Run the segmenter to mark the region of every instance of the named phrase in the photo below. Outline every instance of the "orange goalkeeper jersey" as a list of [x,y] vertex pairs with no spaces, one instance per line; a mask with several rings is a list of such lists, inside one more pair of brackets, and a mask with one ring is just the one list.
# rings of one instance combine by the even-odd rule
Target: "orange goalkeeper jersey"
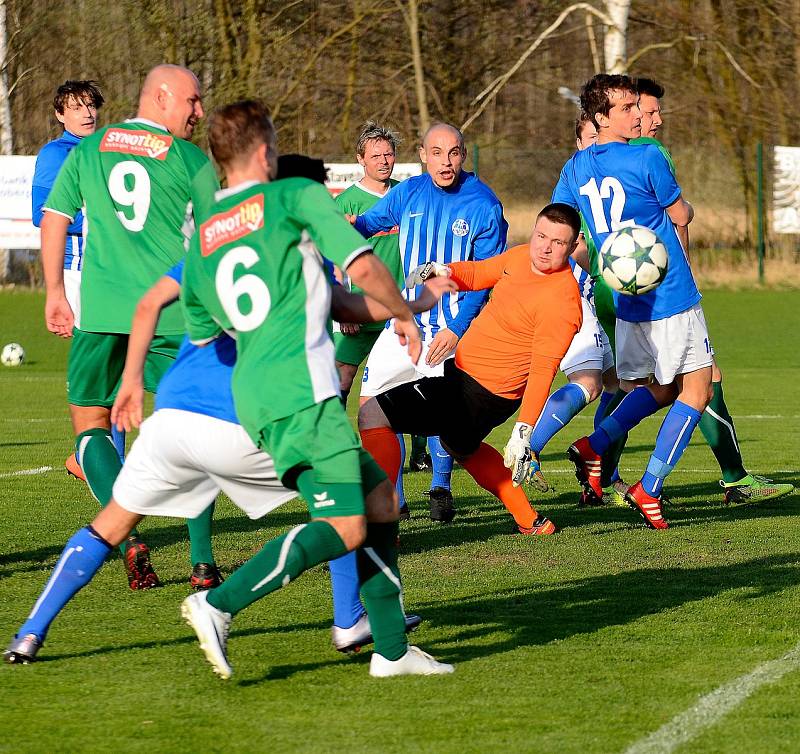
[[577,284],[569,266],[561,271],[543,275],[532,272],[528,243],[511,248],[500,255],[477,262],[456,262],[449,264],[453,281],[463,290],[494,289],[489,301],[467,330],[458,344],[455,357],[457,366],[494,394],[506,398],[522,400],[518,421],[534,424],[542,411],[560,363],[582,323],[582,307]]

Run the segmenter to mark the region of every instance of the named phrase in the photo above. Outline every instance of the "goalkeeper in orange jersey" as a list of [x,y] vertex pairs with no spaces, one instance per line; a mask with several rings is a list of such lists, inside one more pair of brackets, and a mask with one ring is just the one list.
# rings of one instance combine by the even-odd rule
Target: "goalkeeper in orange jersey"
[[[580,229],[579,213],[565,204],[549,204],[538,215],[529,244],[518,245],[497,256],[481,261],[456,262],[446,265],[430,262],[411,271],[406,281],[407,287],[417,286],[433,275],[447,275],[463,290],[494,289],[492,297],[458,343],[455,358],[445,362],[444,376],[426,377],[391,389],[365,402],[358,415],[363,445],[391,478],[395,478],[401,460],[397,432],[439,436],[446,449],[482,487],[502,500],[522,534],[552,534],[557,530],[553,523],[533,509],[520,486],[538,467],[529,447],[532,429],[543,408],[559,365],[583,319],[578,287],[567,260],[575,248]],[[483,441],[493,429],[508,420],[519,408],[519,415],[503,455]]]

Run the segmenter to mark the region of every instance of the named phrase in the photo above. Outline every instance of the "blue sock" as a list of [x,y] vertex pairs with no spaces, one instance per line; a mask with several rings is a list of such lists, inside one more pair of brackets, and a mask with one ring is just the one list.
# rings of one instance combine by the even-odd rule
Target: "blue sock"
[[124,463],[125,457],[125,452],[126,434],[125,430],[117,430],[116,426],[112,424],[111,432],[112,440],[120,459],[121,463]]
[[35,634],[43,642],[52,622],[71,598],[88,583],[99,569],[112,549],[110,545],[97,535],[91,527],[85,527],[74,534],[67,543],[47,583],[24,624],[20,628],[16,636],[23,636],[30,633]]
[[428,438],[428,446],[430,451],[432,462],[433,474],[430,488],[439,487],[449,490],[451,489],[451,479],[454,463],[453,459],[442,446],[438,436],[432,436]]
[[360,601],[359,592],[360,584],[357,567],[356,551],[352,551],[329,562],[333,601],[334,625],[340,628],[351,628],[366,611]]
[[611,443],[619,438],[635,426],[643,419],[659,410],[660,406],[649,390],[645,386],[635,388],[625,397],[611,414],[603,419],[596,430],[590,435],[589,440],[592,449],[600,455],[604,454]]
[[398,498],[398,503],[401,508],[406,504],[404,492],[403,475],[403,471],[406,458],[406,449],[404,437],[402,434],[397,434],[400,448],[400,465],[397,479],[395,485]]
[[615,396],[616,392],[611,392],[603,391],[598,401],[598,405],[594,417],[594,429],[596,430],[602,420],[605,416],[607,406]]
[[649,495],[656,497],[660,495],[664,480],[676,465],[688,445],[693,432],[703,413],[677,400],[669,410],[663,421],[658,434],[655,448],[641,481],[642,486]]
[[552,437],[560,430],[587,405],[589,397],[588,391],[582,386],[577,383],[568,383],[557,390],[549,397],[535,426],[531,436],[530,447],[535,453],[540,453]]

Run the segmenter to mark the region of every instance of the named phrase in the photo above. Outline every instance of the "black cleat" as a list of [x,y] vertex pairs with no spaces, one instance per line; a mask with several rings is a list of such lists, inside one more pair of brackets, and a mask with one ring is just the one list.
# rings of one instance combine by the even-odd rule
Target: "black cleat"
[[409,520],[411,517],[410,510],[407,504],[404,504],[399,507],[399,516],[398,520],[401,521]]
[[131,535],[128,539],[128,544],[124,558],[126,571],[130,589],[135,590],[144,590],[160,586],[160,581],[151,563],[149,547],[140,540]]
[[430,454],[424,451],[422,453],[416,454],[411,454],[409,458],[408,469],[411,472],[426,471],[432,469],[432,460]]
[[425,494],[429,496],[430,518],[434,522],[448,523],[452,521],[456,513],[453,503],[453,497],[451,491],[441,487],[434,487]]
[[222,576],[216,564],[212,563],[196,563],[193,567],[190,582],[193,589],[197,591],[210,589],[219,586],[223,581]]

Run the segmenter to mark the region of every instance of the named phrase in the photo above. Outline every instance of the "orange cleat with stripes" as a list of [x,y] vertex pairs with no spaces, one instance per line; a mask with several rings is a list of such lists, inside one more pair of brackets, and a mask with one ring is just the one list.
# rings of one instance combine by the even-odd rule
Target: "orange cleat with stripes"
[[592,493],[597,498],[602,500],[603,492],[601,481],[601,464],[602,458],[592,448],[587,436],[578,440],[568,448],[567,453],[568,458],[575,466],[575,475],[587,493]]
[[551,520],[540,514],[533,523],[532,527],[526,528],[518,525],[519,532],[524,535],[532,535],[536,536],[557,534],[558,530]]
[[64,465],[69,475],[70,475],[85,482],[86,479],[81,467],[78,463],[77,458],[75,453],[72,453],[65,461]]
[[661,508],[661,498],[651,496],[645,491],[640,482],[636,482],[628,491],[625,496],[625,501],[630,508],[638,512],[642,517],[647,525],[653,529],[669,529],[668,522],[664,519]]

